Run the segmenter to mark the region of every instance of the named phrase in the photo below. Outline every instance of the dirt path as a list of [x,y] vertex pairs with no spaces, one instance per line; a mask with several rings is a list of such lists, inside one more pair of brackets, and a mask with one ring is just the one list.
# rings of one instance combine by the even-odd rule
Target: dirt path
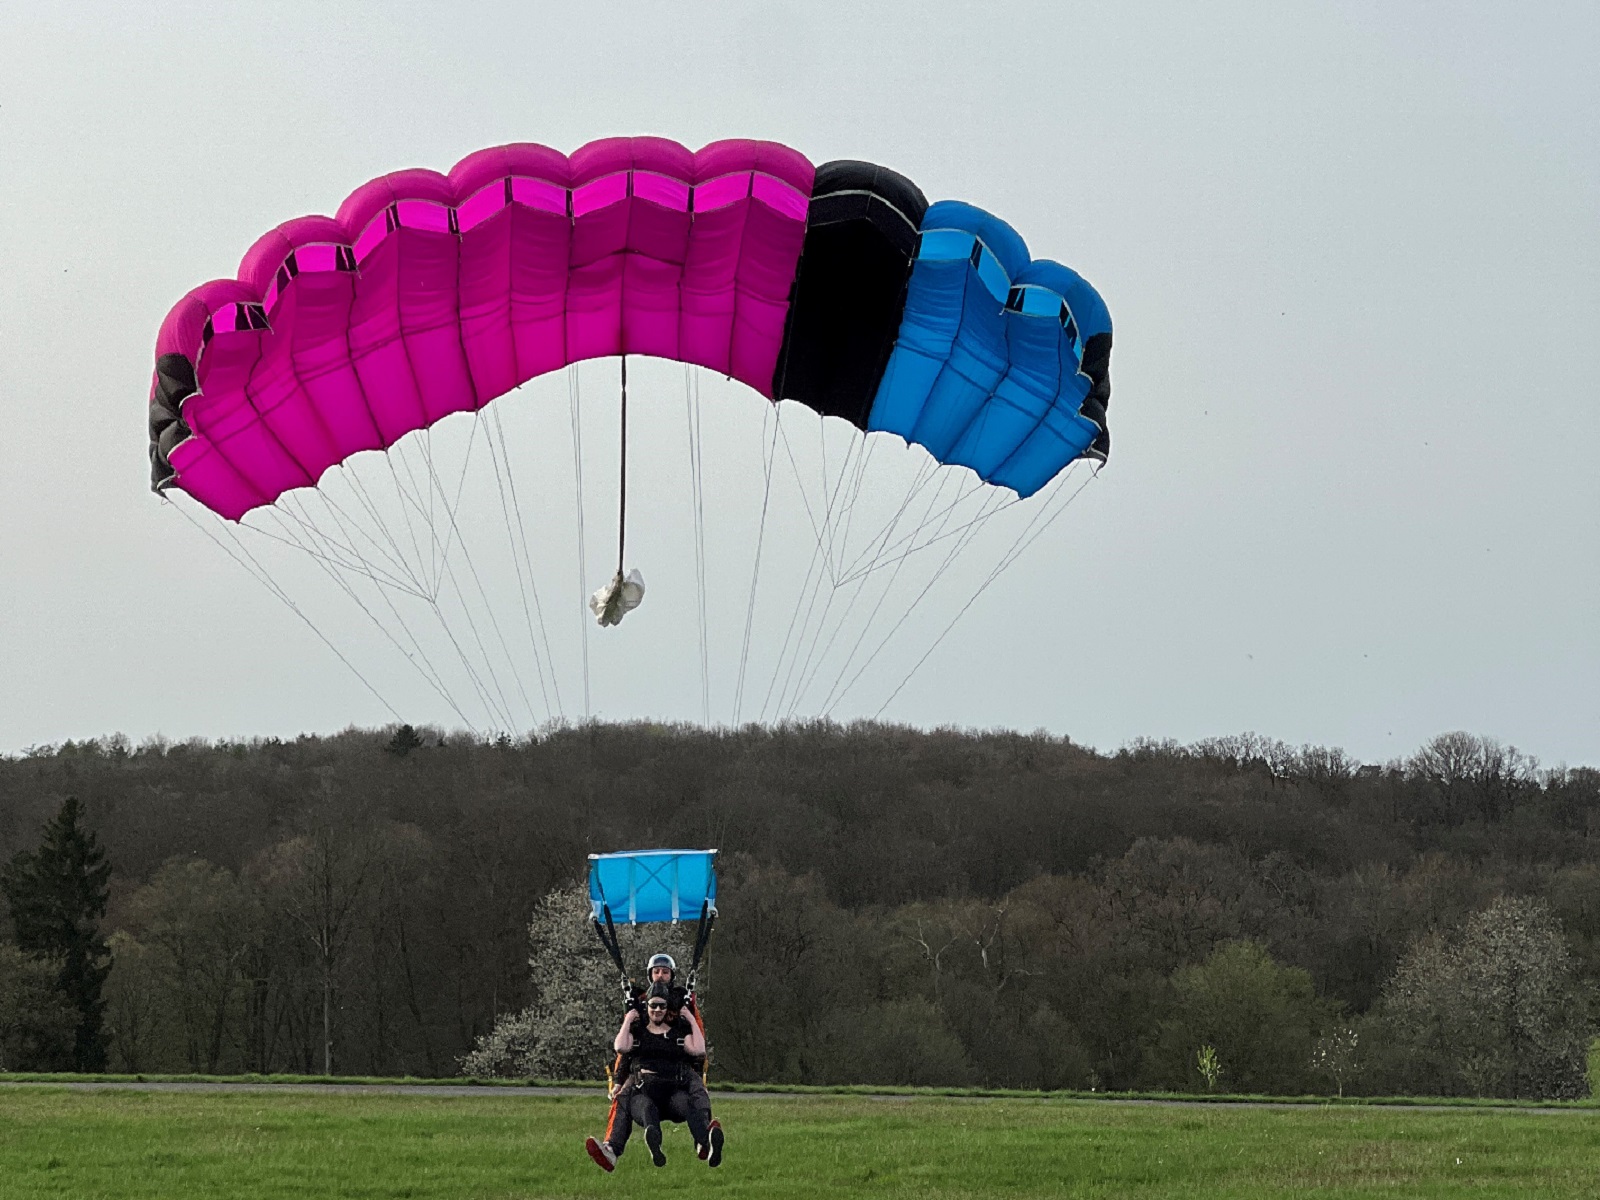
[[[241,1093],[280,1092],[330,1095],[406,1095],[444,1098],[490,1097],[535,1099],[545,1097],[586,1097],[604,1105],[606,1093],[599,1087],[560,1086],[508,1087],[455,1084],[267,1083],[207,1081],[26,1081],[0,1079],[0,1089],[59,1088],[84,1091],[119,1091]],[[1219,1101],[1112,1097],[1097,1098],[1074,1097],[1056,1102],[1161,1107],[1282,1109],[1330,1108],[1402,1110],[1420,1112],[1512,1112],[1585,1115],[1600,1118],[1600,1108],[1420,1104],[1360,1106],[1331,1104],[1325,1105],[1275,1101]],[[712,1091],[718,1104],[746,1099],[852,1099],[885,1102],[908,1102],[920,1099],[974,1102],[1009,1100],[1040,1102],[1044,1097],[962,1096],[853,1093],[812,1093],[748,1091]]]

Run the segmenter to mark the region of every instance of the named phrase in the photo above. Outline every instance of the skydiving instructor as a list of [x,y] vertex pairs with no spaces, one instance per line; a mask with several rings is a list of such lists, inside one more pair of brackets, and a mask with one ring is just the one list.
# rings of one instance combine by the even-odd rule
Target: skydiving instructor
[[609,1093],[614,1105],[604,1141],[588,1138],[585,1148],[596,1164],[609,1173],[624,1150],[634,1124],[642,1125],[654,1166],[665,1166],[661,1125],[663,1119],[687,1124],[699,1158],[712,1167],[720,1166],[725,1138],[720,1123],[712,1117],[710,1099],[699,1070],[706,1052],[705,1036],[689,993],[675,984],[676,965],[669,955],[658,954],[649,961],[650,984],[641,1004],[631,1005],[613,1042],[619,1065]]

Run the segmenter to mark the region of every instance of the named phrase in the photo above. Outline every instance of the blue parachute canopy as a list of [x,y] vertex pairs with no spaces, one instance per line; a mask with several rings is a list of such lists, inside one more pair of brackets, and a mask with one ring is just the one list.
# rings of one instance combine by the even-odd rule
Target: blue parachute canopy
[[612,922],[632,924],[699,919],[704,905],[709,904],[709,913],[716,914],[716,882],[714,862],[717,851],[660,849],[589,855],[589,890],[595,920],[605,922],[608,909]]
[[1110,316],[1100,295],[1073,270],[1050,260],[1031,260],[1025,241],[1007,223],[981,209],[956,201],[940,201],[927,207],[905,295],[903,317],[867,419],[868,429],[889,431],[926,448],[939,462],[966,465],[985,481],[1013,489],[1023,498],[1036,493],[1078,457],[1105,459],[1104,402],[1109,399]]

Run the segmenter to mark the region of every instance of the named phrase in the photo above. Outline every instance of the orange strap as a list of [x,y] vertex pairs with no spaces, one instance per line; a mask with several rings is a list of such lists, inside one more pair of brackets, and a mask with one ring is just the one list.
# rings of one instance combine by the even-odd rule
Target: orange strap
[[702,1083],[706,1084],[709,1070],[709,1035],[703,1012],[703,1008],[700,999],[697,995],[694,1001],[694,1012],[699,1023],[702,1034],[706,1042],[706,1053],[702,1058]]
[[[609,1143],[613,1135],[618,1105],[618,1097],[612,1097],[606,1124],[605,1140]],[[606,1070],[609,1091],[615,1080],[615,1070],[621,1063],[622,1056],[619,1051],[613,1063],[607,1065]]]

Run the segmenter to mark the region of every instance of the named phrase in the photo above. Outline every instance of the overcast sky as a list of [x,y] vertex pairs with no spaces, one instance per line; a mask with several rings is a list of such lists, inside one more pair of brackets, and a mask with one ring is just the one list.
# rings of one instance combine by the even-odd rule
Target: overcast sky
[[[380,701],[308,628],[147,487],[145,406],[156,326],[185,290],[232,270],[256,236],[292,215],[331,211],[362,180],[405,166],[447,167],[478,147],[528,139],[569,151],[595,137],[652,132],[695,146],[726,136],[779,139],[812,159],[867,158],[909,174],[930,196],[979,203],[1100,287],[1115,319],[1111,464],[1004,577],[986,589],[882,715],[913,724],[1044,728],[1108,750],[1139,736],[1187,739],[1246,730],[1384,761],[1447,729],[1492,734],[1550,762],[1600,764],[1600,7],[1580,3],[836,4],[56,4],[19,0],[0,9],[0,381],[0,752],[93,735],[256,736],[409,720],[459,724],[416,679],[372,665]],[[683,374],[656,364],[641,369],[633,560],[653,587],[640,612],[590,639],[593,714],[701,719],[688,529],[665,516],[685,460],[651,448],[683,434]],[[712,719],[729,720],[750,571],[740,514],[760,507],[763,407],[711,379],[705,462],[725,525],[707,524],[714,632]],[[608,574],[610,427],[596,415],[589,577],[583,589],[565,561],[541,585],[574,716],[582,597]],[[835,716],[872,715],[988,572],[958,561],[956,590]],[[767,542],[755,660],[783,637],[784,579],[805,568],[810,533]],[[318,627],[358,661],[371,639],[336,614]],[[544,381],[551,430],[568,433],[566,381]],[[579,377],[588,404],[610,377],[599,364]]]

